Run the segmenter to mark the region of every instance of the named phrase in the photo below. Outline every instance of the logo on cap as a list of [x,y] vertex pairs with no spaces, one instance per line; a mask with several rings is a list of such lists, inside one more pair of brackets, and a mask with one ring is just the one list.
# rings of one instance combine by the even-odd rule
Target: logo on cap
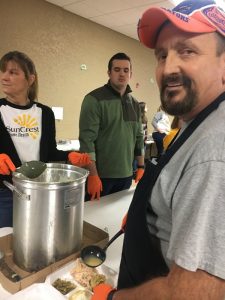
[[164,8],[163,9],[175,16],[182,21],[187,22],[189,21],[189,17],[188,19],[187,15],[183,15],[182,13],[172,10]]
[[214,6],[215,7],[209,7],[202,10],[203,15],[209,20],[214,27],[224,35],[225,33],[225,18],[223,14]]

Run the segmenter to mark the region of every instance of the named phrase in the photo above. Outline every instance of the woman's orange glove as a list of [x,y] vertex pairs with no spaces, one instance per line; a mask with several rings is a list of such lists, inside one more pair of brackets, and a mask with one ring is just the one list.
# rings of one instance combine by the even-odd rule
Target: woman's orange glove
[[91,299],[92,300],[112,300],[113,295],[116,291],[116,290],[112,288],[113,287],[108,284],[102,284],[104,283],[97,285],[93,290],[94,293]]
[[102,183],[98,175],[89,175],[87,181],[87,193],[91,195],[91,199],[89,200],[94,200],[96,197],[99,201],[100,197],[100,194],[102,190]]
[[136,172],[135,180],[135,184],[136,182],[137,184],[142,177],[144,173],[144,169],[142,168],[138,168]]
[[12,171],[15,171],[16,169],[15,165],[14,164],[10,158],[7,154],[2,153],[1,155],[0,153],[0,174],[3,175],[10,175],[11,170]]
[[68,154],[68,158],[71,163],[76,166],[81,167],[89,165],[91,162],[91,160],[88,154],[86,153],[71,152]]

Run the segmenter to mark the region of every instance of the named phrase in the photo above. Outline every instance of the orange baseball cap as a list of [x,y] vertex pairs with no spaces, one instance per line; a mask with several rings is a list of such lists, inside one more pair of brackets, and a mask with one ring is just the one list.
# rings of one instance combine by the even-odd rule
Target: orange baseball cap
[[161,28],[166,21],[170,22],[178,28],[183,31],[195,33],[208,33],[217,31],[225,37],[225,13],[214,1],[210,0],[186,0],[188,1],[183,1],[171,10],[166,8],[152,7],[145,11],[139,21],[138,26],[138,34],[140,42],[146,46],[153,49],[155,48],[156,41]]

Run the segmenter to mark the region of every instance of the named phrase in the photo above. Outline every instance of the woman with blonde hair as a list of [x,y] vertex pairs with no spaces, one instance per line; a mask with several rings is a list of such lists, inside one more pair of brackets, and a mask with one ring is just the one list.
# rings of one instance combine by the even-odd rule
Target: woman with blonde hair
[[171,124],[171,129],[169,133],[164,137],[163,142],[163,147],[165,151],[174,139],[178,133],[182,125],[182,119],[181,119],[177,116],[176,115],[173,119],[173,120]]
[[36,69],[32,60],[24,53],[17,51],[12,51],[5,54],[0,60],[0,84],[5,97],[0,100],[0,160],[0,227],[12,227],[12,208],[13,196],[11,191],[3,185],[4,180],[12,182],[12,172],[24,162],[35,160],[39,160],[44,162],[55,161],[69,161],[73,164],[80,166],[86,165],[90,163],[90,159],[88,155],[74,152],[60,151],[57,148],[55,136],[55,121],[54,114],[51,108],[38,102],[37,98],[38,82]]

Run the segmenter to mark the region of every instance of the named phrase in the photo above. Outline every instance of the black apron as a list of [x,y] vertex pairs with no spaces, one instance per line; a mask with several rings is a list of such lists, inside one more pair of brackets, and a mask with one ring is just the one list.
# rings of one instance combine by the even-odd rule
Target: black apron
[[202,111],[196,117],[176,140],[160,158],[157,165],[156,165],[149,161],[146,166],[145,173],[137,186],[129,209],[124,239],[123,248],[118,281],[118,289],[133,287],[149,279],[161,276],[167,276],[169,269],[164,259],[161,251],[160,240],[149,232],[146,219],[147,209],[152,209],[148,203],[155,183],[161,171],[164,167],[178,150],[194,131],[204,120],[211,112],[218,108],[220,103],[225,100],[225,93],[224,93]]

